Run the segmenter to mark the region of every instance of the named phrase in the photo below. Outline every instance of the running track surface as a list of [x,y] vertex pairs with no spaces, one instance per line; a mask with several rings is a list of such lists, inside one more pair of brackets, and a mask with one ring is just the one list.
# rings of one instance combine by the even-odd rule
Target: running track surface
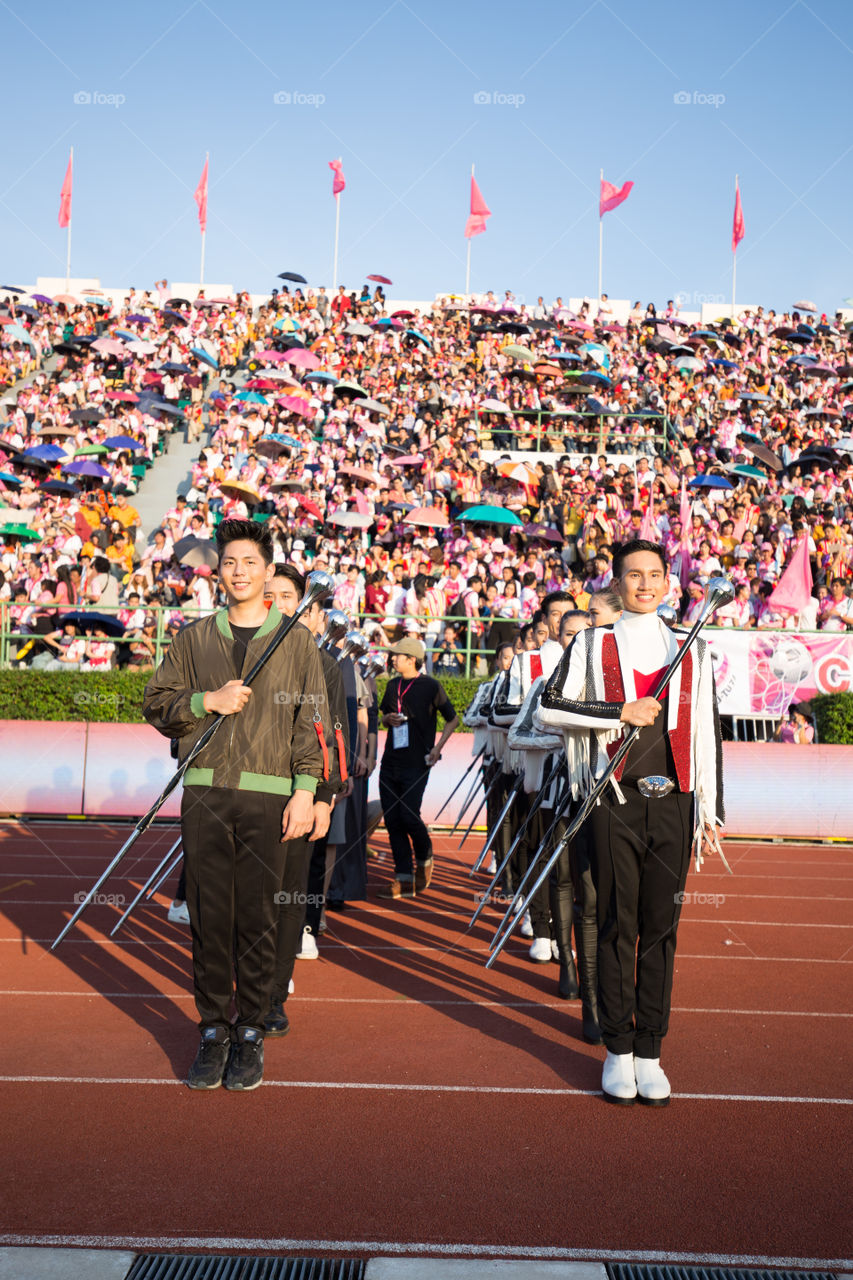
[[[484,879],[467,876],[479,842],[436,837],[436,872],[430,891],[413,902],[383,904],[375,892],[391,875],[387,857],[370,861],[370,899],[330,918],[318,962],[297,961],[289,1037],[267,1042],[265,1085],[249,1095],[191,1093],[182,1083],[196,1044],[187,930],[165,921],[166,896],[140,910],[116,941],[105,940],[118,912],[109,901],[92,906],[54,956],[47,949],[73,908],[74,894],[89,888],[128,834],[120,824],[0,825],[0,982],[6,1014],[0,1066],[5,1175],[0,1243],[57,1239],[220,1242],[279,1250],[284,1240],[331,1252],[340,1241],[369,1255],[376,1241],[420,1251],[465,1246],[495,1253],[569,1251],[575,1256],[653,1253],[821,1260],[850,1259],[851,991],[853,972],[853,858],[848,847],[732,843],[727,850],[734,876],[711,864],[690,877],[680,930],[671,1027],[664,1058],[676,1095],[667,1110],[610,1107],[598,1093],[603,1052],[580,1039],[579,1005],[556,997],[557,965],[532,965],[525,941],[514,939],[491,972],[483,964],[497,914],[490,906],[471,932],[464,929]],[[176,837],[172,827],[148,832],[103,892],[130,897]]]

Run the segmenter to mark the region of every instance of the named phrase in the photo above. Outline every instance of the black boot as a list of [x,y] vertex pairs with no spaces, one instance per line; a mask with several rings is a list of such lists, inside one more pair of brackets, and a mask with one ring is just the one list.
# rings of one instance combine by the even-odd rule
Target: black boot
[[582,1033],[584,1041],[593,1045],[602,1045],[603,1041],[598,1020],[597,987],[597,923],[595,918],[575,917],[575,935],[578,952],[580,991],[582,1006]]
[[572,906],[571,887],[568,883],[558,886],[552,876],[549,888],[549,897],[552,923],[559,956],[559,964],[558,995],[560,999],[569,1000],[577,999],[579,994],[578,976],[572,951]]

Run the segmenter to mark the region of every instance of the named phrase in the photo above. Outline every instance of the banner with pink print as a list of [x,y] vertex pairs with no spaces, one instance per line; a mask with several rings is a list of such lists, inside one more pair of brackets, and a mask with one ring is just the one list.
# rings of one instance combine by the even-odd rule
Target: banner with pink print
[[793,703],[808,700],[817,694],[853,691],[853,634],[837,633],[801,633],[789,631],[709,630],[704,633],[711,647],[721,714],[741,717],[762,716],[781,718]]

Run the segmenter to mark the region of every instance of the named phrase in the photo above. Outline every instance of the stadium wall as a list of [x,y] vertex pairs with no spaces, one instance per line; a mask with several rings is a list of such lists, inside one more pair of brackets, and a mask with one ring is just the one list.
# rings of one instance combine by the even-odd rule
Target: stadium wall
[[[0,720],[0,816],[138,818],[150,807],[175,771],[168,742],[148,726]],[[853,747],[730,743],[724,745],[727,820],[726,830],[732,836],[853,840]],[[473,735],[459,735],[446,745],[441,762],[433,769],[422,809],[424,819],[431,822],[471,761]],[[176,820],[180,811],[180,789],[166,802],[159,816]],[[443,816],[443,822],[453,822],[459,807],[455,798]],[[374,773],[370,788],[371,799],[378,797],[378,777]],[[467,791],[467,784],[458,792],[459,804]],[[380,734],[380,752],[385,734]]]

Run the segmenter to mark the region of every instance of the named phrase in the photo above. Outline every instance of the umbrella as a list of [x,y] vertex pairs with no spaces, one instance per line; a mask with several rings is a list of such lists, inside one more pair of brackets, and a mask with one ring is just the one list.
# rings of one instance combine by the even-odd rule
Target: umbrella
[[99,628],[114,637],[122,637],[126,631],[124,625],[116,616],[78,610],[62,614],[61,619],[62,623],[72,623],[85,631],[89,631]]
[[119,401],[129,403],[137,403],[139,400],[139,396],[132,392],[127,390],[114,390],[106,392],[106,398],[115,401]]
[[527,347],[522,346],[518,344],[510,344],[502,349],[502,354],[516,360],[533,362],[536,358],[533,352]]
[[362,480],[366,483],[378,483],[380,478],[376,473],[364,468],[354,465],[344,464],[338,468],[338,474],[351,476]]
[[1,285],[0,290],[7,291],[17,295],[26,294],[27,291],[21,287],[17,286],[13,286]]
[[106,438],[104,444],[108,450],[143,450],[145,446],[137,440],[125,435],[120,435]]
[[771,397],[760,393],[749,392],[747,393],[741,393],[738,398],[743,401],[758,403],[772,403]]
[[315,416],[315,409],[302,398],[296,395],[289,395],[277,398],[277,403],[288,412],[310,419]]
[[520,462],[516,463],[501,463],[498,468],[499,474],[520,484],[528,486],[538,486],[539,478],[534,469],[528,465]]
[[283,355],[287,363],[296,368],[312,371],[320,368],[322,361],[319,356],[315,353],[303,348],[292,348]]
[[171,417],[180,418],[184,416],[183,411],[176,406],[164,401],[154,400],[143,406],[144,412],[150,413],[161,413]]
[[38,293],[31,294],[33,300],[43,304],[52,304],[53,299],[45,295]]
[[73,428],[57,424],[47,422],[38,428],[38,433],[43,436],[72,436],[76,434]]
[[422,455],[418,454],[411,455],[403,455],[391,460],[395,465],[406,466],[421,466],[424,460]]
[[449,522],[445,513],[436,507],[414,507],[405,517],[403,523],[424,527],[437,528],[448,528]]
[[357,322],[353,322],[345,326],[344,333],[353,336],[364,336],[368,337],[372,336],[372,331],[370,327],[364,324]]
[[754,466],[746,464],[738,464],[730,467],[731,472],[744,477],[749,477],[766,481],[767,477],[760,469]]
[[825,407],[806,410],[804,416],[807,417],[822,417],[834,419],[838,419],[842,417],[839,411]]
[[300,494],[295,496],[298,503],[308,514],[312,515],[321,520],[323,519],[323,514],[316,502]]
[[94,456],[103,455],[109,451],[103,444],[92,444],[83,447],[75,452],[75,458],[83,456]]
[[82,461],[74,461],[67,464],[63,469],[68,473],[88,478],[109,479],[110,475],[109,471],[97,464],[88,460]]
[[269,405],[269,401],[262,395],[255,391],[239,391],[234,399],[245,403]]
[[218,556],[214,544],[209,540],[199,539],[192,536],[186,536],[174,544],[173,555],[180,563],[195,568],[206,565],[213,569],[218,567]]
[[812,301],[804,300],[793,303],[793,308],[799,310],[808,311],[816,314],[818,308]]
[[41,484],[40,491],[50,494],[60,496],[70,496],[76,494],[77,490],[74,485],[64,481],[53,479]]
[[102,337],[95,340],[91,345],[91,349],[97,351],[102,354],[109,354],[119,356],[124,355],[126,351],[124,343],[118,340],[111,338]]
[[562,377],[564,371],[558,366],[553,364],[546,363],[535,365],[534,372],[537,376],[546,377]]
[[837,453],[853,453],[853,437],[845,437],[837,441],[836,446]]
[[555,529],[545,525],[532,523],[523,525],[523,533],[530,539],[545,541],[557,544],[562,544],[565,538]]
[[19,486],[22,484],[22,479],[14,474],[12,473],[0,471],[0,480],[5,484],[11,484]]
[[594,386],[611,387],[611,379],[605,375],[597,372],[585,371],[579,375],[579,381]]
[[26,450],[23,455],[23,460],[29,459],[46,463],[51,463],[66,459],[68,455],[60,446],[53,444],[48,444],[44,445],[39,445]]
[[505,508],[489,505],[479,505],[467,509],[457,518],[462,522],[489,523],[522,526],[523,522],[516,514]]
[[432,348],[432,340],[421,332],[415,329],[406,329],[403,336],[406,337],[411,337],[421,341],[426,347]]
[[393,282],[388,278],[379,274],[370,274],[365,278],[371,281],[387,285],[392,285]]
[[152,317],[139,314],[132,314],[125,317],[126,323],[148,324],[153,322]]
[[359,408],[385,416],[390,416],[392,412],[390,407],[370,397],[368,397],[359,401]]
[[733,489],[734,487],[731,482],[724,477],[717,475],[707,475],[703,474],[696,477],[690,481],[688,487],[697,487],[724,489]]
[[37,534],[27,526],[22,524],[12,524],[0,527],[0,538],[7,540],[11,538],[17,538],[23,541],[41,541],[41,535]]
[[291,435],[283,433],[268,433],[254,445],[255,452],[273,458],[277,457],[284,449],[302,449],[301,443]]
[[512,414],[509,407],[496,399],[486,399],[479,406],[480,410],[490,413]]
[[284,272],[279,274],[277,278],[295,283],[306,284],[308,283],[306,278],[299,273],[291,272]]
[[224,480],[219,484],[220,491],[224,494],[244,500],[249,504],[260,503],[261,499],[260,495],[257,491],[247,484],[243,482],[231,480]]
[[761,443],[744,443],[743,448],[774,471],[780,471],[784,469],[784,464],[780,456]]
[[368,394],[363,387],[356,383],[344,382],[339,382],[334,389],[339,392],[345,392],[356,396],[367,397]]
[[192,347],[191,352],[196,358],[214,369],[218,369],[218,361],[213,355],[198,347]]
[[191,366],[183,363],[167,362],[160,365],[158,371],[161,372],[165,371],[170,372],[175,372],[183,374],[192,372]]
[[84,408],[72,411],[69,415],[70,420],[82,422],[95,423],[101,422],[105,416],[102,412],[94,408]]
[[694,372],[703,368],[703,361],[693,356],[679,356],[675,362],[675,367],[680,370]]
[[319,370],[314,372],[310,372],[305,375],[303,381],[316,381],[326,383],[335,383],[337,380],[335,375],[323,370]]
[[368,514],[350,511],[342,511],[338,510],[326,518],[326,523],[346,528],[368,529],[374,522],[374,517]]
[[54,297],[53,301],[58,304],[62,304],[70,306],[77,306],[77,299],[69,294],[59,294]]
[[411,310],[403,309],[390,314],[392,318],[411,318],[415,315]]

